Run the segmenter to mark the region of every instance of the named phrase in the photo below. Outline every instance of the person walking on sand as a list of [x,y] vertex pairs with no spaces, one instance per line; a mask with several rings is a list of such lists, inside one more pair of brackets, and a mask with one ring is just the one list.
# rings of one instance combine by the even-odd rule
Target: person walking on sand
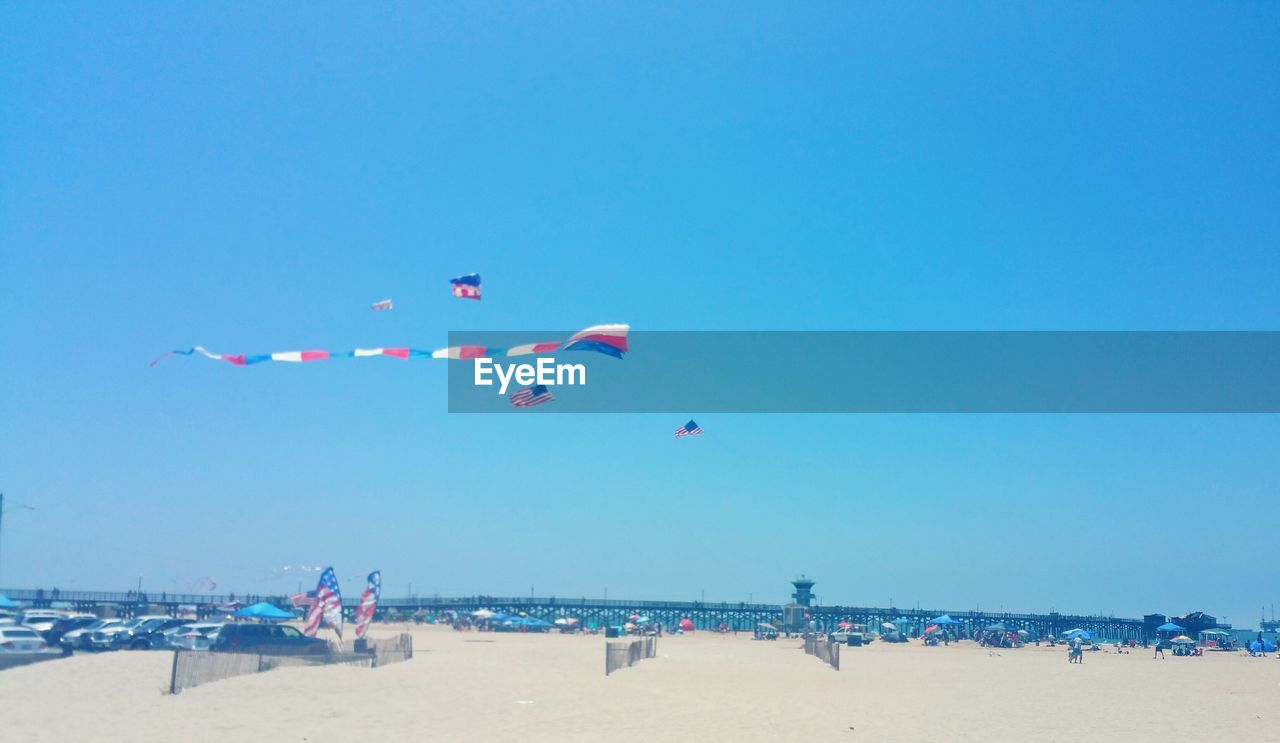
[[1157,657],[1163,659],[1164,657],[1162,645],[1161,641],[1157,640],[1155,644],[1155,649],[1153,659]]
[[1078,664],[1082,664],[1083,655],[1081,638],[1077,635],[1074,639],[1071,646],[1071,661]]

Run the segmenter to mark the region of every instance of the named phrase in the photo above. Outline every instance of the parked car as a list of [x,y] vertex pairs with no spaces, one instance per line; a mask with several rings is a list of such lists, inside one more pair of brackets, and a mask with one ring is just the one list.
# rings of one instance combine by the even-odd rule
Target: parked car
[[307,637],[294,627],[283,625],[244,623],[231,623],[223,626],[218,632],[216,639],[211,646],[211,650],[222,652],[260,652],[266,654],[291,655],[302,655],[323,654],[328,652],[328,645],[324,640]]
[[87,650],[91,649],[90,636],[93,632],[120,625],[125,620],[117,619],[98,619],[97,621],[82,627],[68,631],[59,638],[58,643],[66,650],[82,649]]
[[163,631],[176,627],[190,625],[192,620],[165,616],[161,617],[150,617],[137,625],[115,634],[111,640],[112,647],[116,649],[130,649],[134,650],[151,649],[159,649],[166,646],[167,639],[163,635]]
[[104,650],[117,649],[114,643],[116,635],[133,629],[148,620],[161,619],[168,619],[166,615],[150,615],[126,619],[117,624],[93,631],[87,635],[89,639],[88,644],[90,650]]
[[60,644],[61,638],[68,632],[85,627],[98,621],[98,616],[91,614],[72,614],[56,620],[47,632],[42,633],[47,643],[52,647]]
[[49,652],[48,644],[33,628],[15,625],[0,627],[0,654],[23,653],[45,653]]
[[31,628],[40,633],[45,633],[52,629],[55,622],[67,616],[66,612],[48,609],[27,609],[20,612],[17,617],[17,624]]
[[224,623],[199,623],[178,628],[170,638],[170,647],[190,650],[209,650]]

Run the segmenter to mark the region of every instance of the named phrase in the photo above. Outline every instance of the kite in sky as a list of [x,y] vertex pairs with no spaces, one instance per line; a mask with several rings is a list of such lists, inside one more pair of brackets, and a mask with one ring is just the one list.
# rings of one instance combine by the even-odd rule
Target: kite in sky
[[692,419],[687,422],[687,423],[675,430],[675,437],[678,438],[686,436],[697,435],[703,433],[703,429]]
[[456,277],[449,280],[452,285],[452,292],[454,297],[472,299],[477,300],[481,300],[481,278],[478,273],[474,273]]
[[536,385],[521,389],[509,396],[509,399],[512,405],[518,407],[530,407],[553,401],[554,397],[546,385]]
[[375,311],[388,311],[393,309],[393,304],[391,299],[386,299],[373,303],[370,308]]
[[378,356],[386,356],[407,360],[411,358],[426,358],[464,359],[510,357],[548,353],[559,350],[572,351],[591,351],[622,359],[628,350],[629,326],[624,324],[610,324],[595,326],[582,330],[563,342],[556,341],[532,343],[503,348],[475,345],[450,347],[433,351],[403,347],[389,348],[363,348],[340,352],[321,350],[288,351],[254,355],[242,354],[218,354],[210,352],[202,346],[168,351],[150,362],[152,367],[171,355],[191,356],[198,354],[210,359],[225,361],[237,366],[247,366],[269,361],[299,363],[325,360],[333,358],[360,358]]

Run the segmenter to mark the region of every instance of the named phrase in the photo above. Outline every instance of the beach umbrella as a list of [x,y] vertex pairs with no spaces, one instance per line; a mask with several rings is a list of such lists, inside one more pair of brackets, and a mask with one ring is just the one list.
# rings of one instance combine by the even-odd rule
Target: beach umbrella
[[1181,644],[1194,644],[1195,641],[1189,637],[1184,635],[1179,635],[1179,636],[1172,638],[1170,642]]
[[496,614],[492,611],[487,609],[479,609],[471,613],[471,616],[476,618],[483,619],[487,619],[492,617]]
[[635,628],[636,626],[633,622],[628,622],[623,625],[623,628],[627,630],[631,630]]
[[1024,629],[1017,630],[1017,634],[1022,637],[1027,637],[1030,635],[1029,631],[1028,631]]
[[0,594],[0,609],[16,609],[19,605],[3,594]]
[[776,627],[769,623],[765,622],[761,622],[757,625],[761,628],[767,630],[776,631]]
[[627,618],[633,621],[639,619],[640,615],[636,614],[632,614]]
[[1003,632],[1007,631],[1007,626],[1002,623],[995,623],[984,628],[984,631],[988,631]]
[[695,626],[692,620],[686,617],[679,620],[679,626],[681,630],[688,631],[694,631]]
[[892,631],[896,631],[898,628],[894,623],[888,622],[884,622],[881,624],[881,628],[887,630]]
[[652,621],[650,617],[646,616],[638,618],[635,620],[637,624],[642,625],[648,624]]
[[853,626],[852,623],[845,621],[847,622],[839,622],[837,625],[838,628],[848,628]]
[[928,626],[924,631],[925,634],[929,634],[934,633],[940,631],[940,627],[935,624]]

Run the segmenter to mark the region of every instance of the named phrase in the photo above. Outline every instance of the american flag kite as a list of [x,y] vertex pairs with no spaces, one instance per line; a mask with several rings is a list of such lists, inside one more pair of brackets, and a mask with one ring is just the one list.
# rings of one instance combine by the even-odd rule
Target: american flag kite
[[373,303],[370,308],[375,311],[387,311],[393,309],[393,304],[391,299],[386,299]]
[[692,419],[675,431],[675,437],[679,438],[684,436],[697,435],[703,433],[703,429]]
[[469,274],[450,279],[452,286],[452,292],[454,297],[481,300],[481,278],[479,274]]
[[323,624],[333,628],[341,640],[343,627],[341,596],[337,580],[332,567],[327,567],[322,574],[315,590],[315,601],[307,615],[304,627],[304,635],[314,638]]
[[376,609],[376,605],[380,597],[380,571],[374,571],[368,575],[366,589],[362,595],[354,616],[355,626],[355,635],[358,639],[363,636],[372,620]]
[[530,387],[524,388],[512,393],[509,397],[511,404],[517,407],[530,407],[552,401],[555,399],[546,385],[536,385]]

